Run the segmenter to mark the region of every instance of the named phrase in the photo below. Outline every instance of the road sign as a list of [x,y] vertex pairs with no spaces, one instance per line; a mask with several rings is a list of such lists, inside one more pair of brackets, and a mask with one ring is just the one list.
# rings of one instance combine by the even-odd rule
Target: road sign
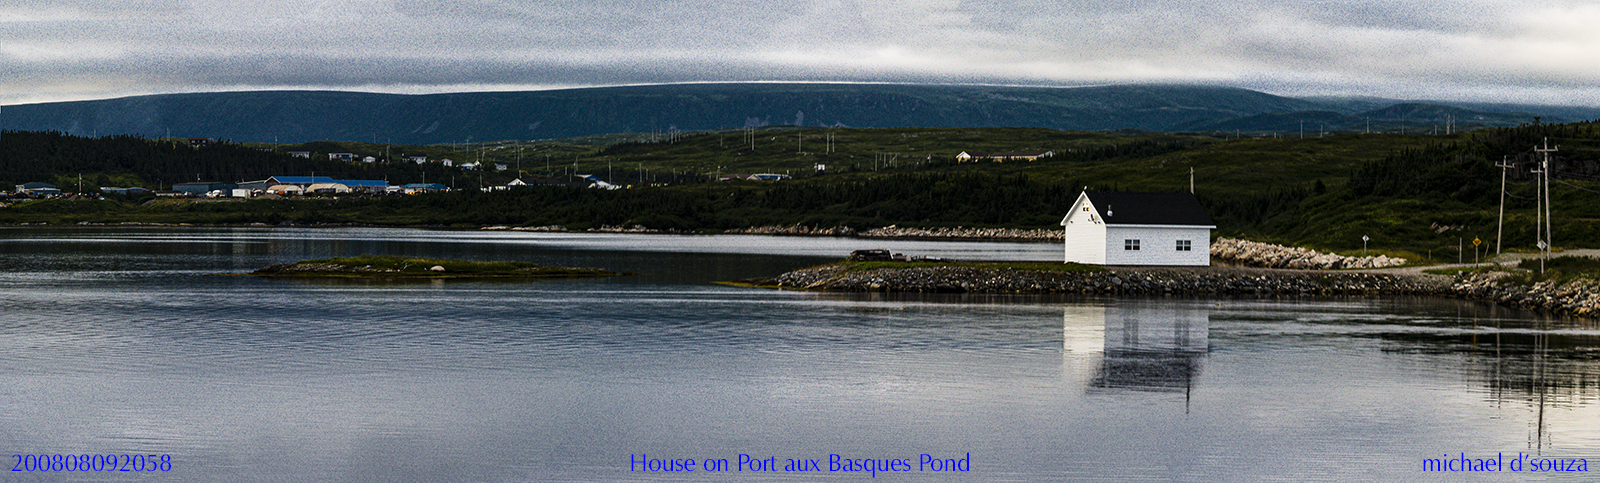
[[1537,243],[1537,247],[1542,250],[1546,248],[1547,244],[1542,240]]
[[1480,246],[1482,242],[1480,238],[1475,238],[1473,242],[1474,246]]
[[1369,237],[1365,235],[1363,235],[1362,240],[1365,242],[1369,241]]

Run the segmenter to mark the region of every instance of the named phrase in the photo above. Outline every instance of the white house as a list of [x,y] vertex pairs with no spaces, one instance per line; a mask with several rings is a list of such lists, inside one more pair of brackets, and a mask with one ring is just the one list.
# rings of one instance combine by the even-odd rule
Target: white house
[[1084,191],[1061,222],[1065,232],[1064,261],[1071,263],[1107,265],[1210,266],[1209,245],[1214,224],[1195,197],[1188,193],[1149,193]]

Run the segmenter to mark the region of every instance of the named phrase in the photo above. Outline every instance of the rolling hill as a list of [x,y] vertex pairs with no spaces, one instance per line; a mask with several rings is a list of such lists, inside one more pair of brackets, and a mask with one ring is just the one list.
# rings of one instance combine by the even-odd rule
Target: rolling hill
[[[1067,88],[858,84],[686,84],[537,91],[402,95],[323,91],[264,91],[157,95],[103,100],[6,106],[0,117],[0,129],[61,132],[88,136],[126,134],[147,137],[204,137],[234,141],[297,143],[324,140],[421,145],[500,140],[552,139],[615,133],[662,133],[781,125],[873,128],[896,127],[1036,127],[1065,130],[1224,131],[1285,131],[1311,112],[1338,113],[1337,122],[1321,121],[1326,129],[1357,131],[1366,120],[1357,107],[1372,111],[1382,100],[1299,99],[1228,87],[1169,85],[1129,85]],[[1409,117],[1389,104],[1375,109],[1398,117],[1384,125],[1417,128],[1434,122],[1416,112],[1451,108],[1458,119],[1481,119],[1480,126],[1503,126],[1531,122],[1533,114],[1513,114],[1448,107],[1410,107]],[[1565,119],[1545,114],[1547,123]]]

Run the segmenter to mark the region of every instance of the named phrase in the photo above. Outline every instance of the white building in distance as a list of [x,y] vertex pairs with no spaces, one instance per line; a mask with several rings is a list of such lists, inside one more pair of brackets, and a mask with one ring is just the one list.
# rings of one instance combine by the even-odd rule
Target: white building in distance
[[1211,231],[1216,226],[1195,197],[1188,193],[1149,193],[1084,191],[1061,222],[1065,232],[1064,262],[1097,265],[1189,266],[1210,266],[1209,247]]

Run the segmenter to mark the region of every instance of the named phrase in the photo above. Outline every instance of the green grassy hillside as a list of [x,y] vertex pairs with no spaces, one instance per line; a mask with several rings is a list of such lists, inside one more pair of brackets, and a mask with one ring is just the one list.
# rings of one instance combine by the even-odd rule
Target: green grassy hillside
[[[1240,138],[1166,134],[1122,135],[1026,128],[760,129],[664,135],[623,135],[531,143],[386,147],[391,152],[418,152],[515,166],[520,155],[523,175],[595,174],[632,189],[539,188],[485,193],[472,188],[509,182],[518,171],[478,173],[398,163],[354,164],[302,159],[299,168],[333,176],[387,179],[396,184],[428,180],[455,184],[461,192],[393,199],[343,198],[209,202],[126,200],[30,202],[0,210],[0,222],[161,221],[211,223],[360,223],[384,225],[561,225],[578,229],[614,224],[709,232],[758,225],[850,226],[860,229],[887,225],[1052,228],[1080,190],[1187,191],[1192,171],[1195,191],[1219,226],[1218,234],[1352,253],[1367,235],[1372,251],[1454,260],[1457,242],[1495,242],[1502,159],[1510,162],[1504,244],[1507,249],[1532,249],[1535,146],[1547,138],[1560,149],[1554,154],[1555,242],[1561,247],[1595,247],[1600,237],[1600,123],[1580,123],[1493,129],[1443,136],[1375,134],[1296,138]],[[270,169],[279,154],[226,145],[198,150],[174,149],[161,157],[69,155],[131,148],[128,139],[90,139],[59,135],[7,133],[0,143],[1,159],[60,180],[77,173],[136,181],[200,170],[217,173]],[[962,151],[1045,151],[1057,154],[1038,161],[956,163],[953,156]],[[385,146],[365,143],[324,143],[260,148],[336,150],[381,155]],[[713,181],[720,173],[792,173],[788,182]]]

